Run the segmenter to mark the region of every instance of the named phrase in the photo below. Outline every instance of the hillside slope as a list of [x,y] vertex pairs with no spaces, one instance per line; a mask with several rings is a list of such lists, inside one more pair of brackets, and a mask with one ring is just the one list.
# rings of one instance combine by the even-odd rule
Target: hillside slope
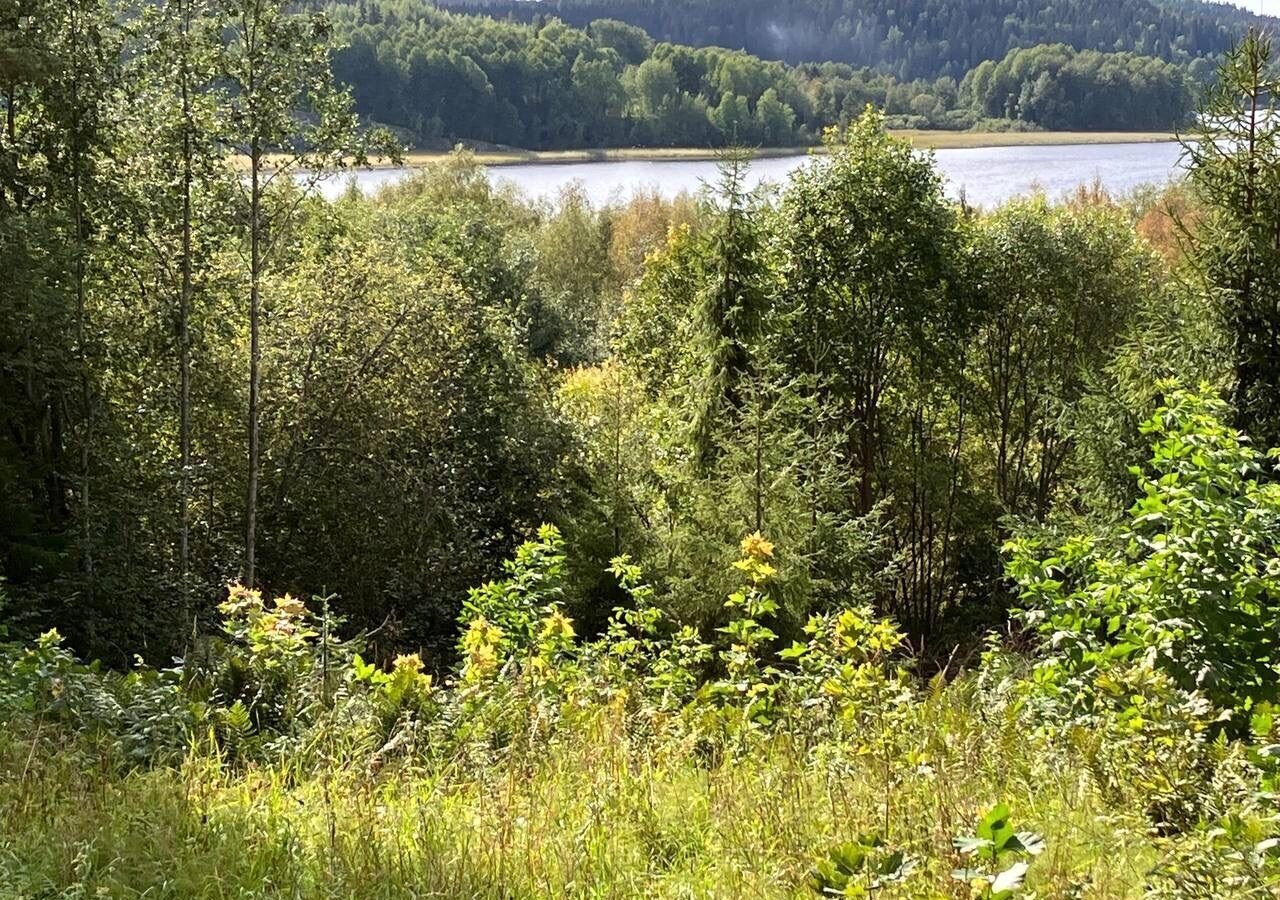
[[958,79],[983,60],[1002,58],[1013,48],[1061,42],[1078,49],[1134,52],[1184,63],[1221,54],[1254,20],[1280,24],[1275,18],[1255,16],[1235,6],[1196,0],[437,0],[444,7],[524,20],[553,15],[579,27],[599,18],[615,18],[643,27],[654,39],[698,46],[714,45],[746,50],[761,57],[791,62],[834,61],[875,67],[903,78],[950,76]]
[[1185,121],[1193,104],[1189,81],[1180,65],[1127,52],[1076,51],[1062,44],[1015,50],[998,61],[986,61],[962,78],[902,80],[883,72],[834,62],[791,67],[735,50],[654,42],[635,26],[600,20],[587,29],[572,28],[553,18],[533,24],[442,11],[425,0],[362,0],[330,7],[343,49],[335,56],[335,75],[352,88],[360,112],[370,119],[398,127],[421,147],[442,147],[463,140],[528,148],[718,146],[738,141],[767,147],[811,144],[827,125],[846,124],[871,104],[883,110],[894,127],[960,130],[978,126],[1059,130],[1166,130]]

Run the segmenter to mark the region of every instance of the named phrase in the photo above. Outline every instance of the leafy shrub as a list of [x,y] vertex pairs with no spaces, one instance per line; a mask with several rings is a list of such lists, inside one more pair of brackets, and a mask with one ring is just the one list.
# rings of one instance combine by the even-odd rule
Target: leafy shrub
[[221,636],[199,643],[184,662],[180,678],[189,697],[208,705],[221,744],[238,757],[251,756],[283,738],[300,736],[320,721],[320,714],[336,704],[341,673],[350,670],[355,643],[340,641],[335,634],[343,620],[330,614],[328,598],[312,598],[321,611],[318,615],[307,603],[287,593],[266,602],[261,591],[233,583],[218,611],[222,614]]
[[39,636],[33,647],[13,651],[0,674],[0,716],[6,719],[19,715],[66,729],[103,753],[107,759],[127,768],[182,754],[203,709],[185,697],[180,688],[180,673],[175,670],[157,671],[140,664],[125,675],[106,670],[99,664],[84,665],[63,644],[62,638],[55,629]]
[[495,750],[509,745],[518,736],[529,742],[548,732],[559,718],[563,701],[578,677],[576,631],[561,607],[565,561],[563,538],[555,526],[543,525],[536,540],[526,541],[504,565],[508,577],[473,590],[464,604],[458,648],[461,660],[457,689],[445,718],[455,729],[454,738],[462,742],[485,743]]
[[1219,400],[1170,387],[1169,399],[1142,428],[1155,441],[1148,471],[1135,470],[1141,495],[1124,522],[1108,535],[1074,535],[1050,548],[1037,538],[1017,538],[1008,544],[1008,574],[1017,582],[1025,609],[1021,619],[1044,637],[1051,659],[1040,677],[1043,684],[1079,700],[1097,697],[1100,676],[1121,666],[1139,665],[1166,673],[1181,690],[1201,693],[1219,707],[1244,710],[1263,700],[1275,701],[1280,682],[1280,485],[1267,477],[1272,465],[1238,432],[1223,424],[1226,408]]
[[367,662],[357,653],[353,656],[351,669],[353,681],[369,686],[375,714],[381,722],[383,733],[389,735],[396,724],[407,718],[420,720],[430,715],[435,700],[433,678],[423,671],[424,665],[418,653],[396,656],[391,672],[387,672]]
[[630,600],[630,605],[616,607],[601,639],[584,650],[584,662],[591,668],[598,692],[606,698],[621,690],[630,690],[654,710],[674,712],[693,700],[711,657],[711,648],[691,626],[678,624],[653,603],[654,589],[645,581],[641,568],[624,555],[612,560],[610,571]]
[[1147,895],[1150,900],[1219,900],[1223,898],[1276,896],[1280,889],[1280,838],[1259,827],[1259,823],[1236,816],[1230,816],[1199,829],[1188,838],[1176,842],[1165,841],[1163,857],[1151,873]]
[[474,637],[469,641],[467,636],[479,621],[494,629],[488,636],[492,637],[495,647],[509,653],[527,649],[537,641],[540,620],[557,608],[563,599],[565,566],[564,542],[558,529],[550,525],[539,527],[537,539],[523,543],[516,551],[514,558],[503,563],[507,577],[471,590],[463,606],[460,620],[465,630],[459,647],[465,657],[477,646]]
[[769,583],[778,572],[771,563],[774,545],[757,532],[741,541],[742,558],[733,564],[745,576],[746,586],[730,595],[724,604],[732,619],[718,630],[729,639],[729,646],[721,650],[719,655],[725,676],[707,686],[707,696],[717,698],[727,706],[740,708],[743,722],[767,725],[772,720],[779,673],[774,666],[762,666],[768,648],[778,635],[763,622],[778,612],[778,605],[771,595]]

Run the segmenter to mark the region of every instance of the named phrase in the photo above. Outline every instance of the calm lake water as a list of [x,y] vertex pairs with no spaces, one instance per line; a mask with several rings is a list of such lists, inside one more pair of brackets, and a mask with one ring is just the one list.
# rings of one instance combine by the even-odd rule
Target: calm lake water
[[[972,205],[989,207],[1039,187],[1053,199],[1096,180],[1112,193],[1122,193],[1144,184],[1158,184],[1167,181],[1179,167],[1180,146],[1170,143],[1150,143],[950,149],[936,151],[936,163],[947,179],[947,193],[956,198],[962,193]],[[527,164],[492,167],[487,172],[495,182],[512,182],[531,198],[552,199],[566,186],[576,181],[594,204],[626,199],[638,190],[654,189],[668,196],[699,190],[716,176],[714,161],[603,161],[559,164]],[[328,197],[338,196],[353,181],[365,194],[409,176],[411,169],[382,169],[343,174],[325,182],[321,188]],[[749,175],[753,184],[785,181],[790,172],[809,161],[807,155],[756,160]]]

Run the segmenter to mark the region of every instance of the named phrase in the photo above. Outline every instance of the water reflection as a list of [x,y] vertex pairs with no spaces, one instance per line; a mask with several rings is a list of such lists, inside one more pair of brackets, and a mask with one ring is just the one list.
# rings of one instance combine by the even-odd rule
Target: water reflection
[[[1054,199],[1095,181],[1112,193],[1123,193],[1141,185],[1163,183],[1177,173],[1181,152],[1178,143],[1152,143],[947,149],[934,152],[938,167],[947,180],[947,193],[957,198],[962,194],[971,205],[989,207],[1039,187]],[[575,181],[595,205],[628,198],[637,191],[652,190],[666,196],[698,191],[716,175],[714,161],[600,161],[557,164],[521,164],[489,168],[490,179],[511,183],[533,199],[551,199],[567,185]],[[411,169],[384,169],[345,173],[326,180],[321,187],[326,196],[337,197],[353,183],[365,194],[408,177]],[[756,160],[750,172],[751,185],[784,182],[792,171],[810,161],[807,155]]]

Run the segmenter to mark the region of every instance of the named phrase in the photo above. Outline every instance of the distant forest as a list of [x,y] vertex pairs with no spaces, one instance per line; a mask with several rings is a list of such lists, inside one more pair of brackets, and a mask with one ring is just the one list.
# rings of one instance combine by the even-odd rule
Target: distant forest
[[580,28],[599,18],[615,18],[642,27],[657,40],[701,46],[723,46],[793,63],[827,60],[872,67],[904,79],[951,77],[958,80],[983,61],[1002,58],[1013,49],[1055,43],[1106,52],[1129,51],[1178,63],[1219,56],[1241,37],[1248,24],[1262,19],[1234,6],[1191,0],[539,0],[439,0],[442,6],[527,21],[552,15]]
[[[643,28],[615,19],[597,19],[580,29],[551,16],[527,23],[444,11],[426,0],[358,0],[329,6],[343,49],[334,57],[335,76],[350,86],[361,114],[399,129],[417,145],[444,146],[462,140],[539,149],[618,146],[797,145],[815,141],[826,126],[847,124],[871,104],[883,110],[894,127],[965,129],[1164,130],[1185,122],[1193,105],[1199,69],[1140,53],[1077,49],[1064,43],[979,53],[976,67],[907,81],[882,69],[836,61],[793,65],[735,50],[659,42]],[[538,8],[560,9],[580,20],[575,4],[541,4]],[[1212,30],[1226,46],[1225,27]]]

